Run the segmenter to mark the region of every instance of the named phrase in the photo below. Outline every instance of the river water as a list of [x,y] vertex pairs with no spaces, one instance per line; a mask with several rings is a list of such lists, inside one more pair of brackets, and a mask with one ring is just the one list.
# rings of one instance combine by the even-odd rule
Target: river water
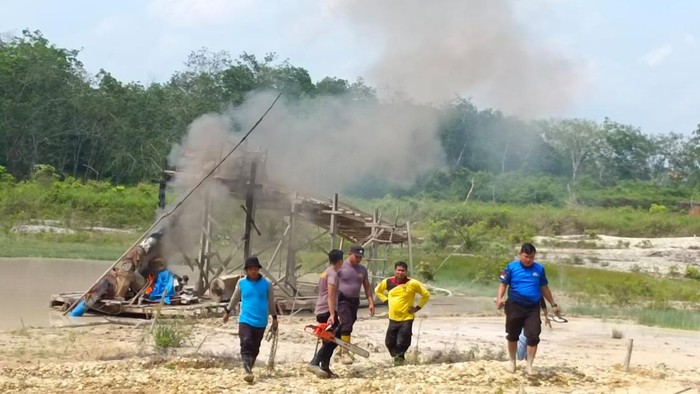
[[[75,292],[82,292],[86,290],[112,265],[113,261],[103,261],[72,259],[20,258],[0,258],[0,329],[14,329],[31,326],[36,327],[71,324],[73,319],[64,316],[60,312],[49,307],[52,294]],[[187,273],[191,277],[195,277],[186,266],[170,267],[175,272],[179,274]],[[85,322],[86,318],[76,319]]]

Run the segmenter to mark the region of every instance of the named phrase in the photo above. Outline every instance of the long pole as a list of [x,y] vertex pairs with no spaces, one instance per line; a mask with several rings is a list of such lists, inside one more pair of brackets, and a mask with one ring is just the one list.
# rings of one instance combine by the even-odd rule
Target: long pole
[[412,238],[410,228],[410,223],[408,220],[406,224],[407,231],[409,262],[409,270],[410,274],[414,274],[413,269],[413,265],[412,244]]
[[251,169],[248,186],[247,187],[245,204],[246,208],[246,216],[244,234],[244,259],[250,258],[252,244],[251,233],[254,219],[255,199],[256,176],[257,164],[254,160],[251,164]]
[[145,239],[163,220],[171,215],[193,194],[195,190],[219,168],[223,163],[248,137],[257,127],[274,106],[281,96],[284,91],[281,91],[268,108],[236,145],[206,174],[191,188],[188,191],[169,211],[160,216],[134,244],[130,247],[85,291],[79,298],[75,300],[63,314],[64,315],[68,314],[87,294],[90,290],[96,284],[116,266],[118,262],[122,260],[126,255],[130,251]]

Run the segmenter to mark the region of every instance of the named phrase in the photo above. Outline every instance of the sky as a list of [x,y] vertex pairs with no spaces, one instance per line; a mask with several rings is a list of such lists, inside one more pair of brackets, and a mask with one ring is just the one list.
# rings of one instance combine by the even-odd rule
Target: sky
[[245,51],[260,56],[273,51],[293,65],[307,69],[315,82],[329,75],[353,81],[362,76],[371,86],[404,90],[419,101],[438,102],[459,96],[470,97],[478,107],[492,106],[522,117],[581,117],[601,121],[606,118],[640,127],[647,135],[672,132],[690,134],[700,122],[700,79],[695,76],[700,67],[700,41],[700,2],[687,0],[664,2],[645,0],[540,0],[518,1],[496,0],[370,1],[332,0],[261,1],[249,0],[124,0],[116,2],[31,0],[14,1],[0,0],[0,33],[5,37],[21,34],[22,29],[40,30],[48,40],[60,47],[81,50],[79,58],[91,75],[103,68],[122,81],[164,82],[183,67],[189,53],[202,48],[229,52],[234,58]]

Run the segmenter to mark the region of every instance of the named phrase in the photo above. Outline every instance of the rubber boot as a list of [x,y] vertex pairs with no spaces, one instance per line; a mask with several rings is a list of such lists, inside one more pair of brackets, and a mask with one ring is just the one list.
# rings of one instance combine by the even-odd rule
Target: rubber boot
[[328,359],[320,361],[320,367],[322,371],[323,371],[327,374],[327,378],[338,378],[338,375],[333,372],[330,368],[330,361],[331,357],[329,355]]
[[316,366],[320,364],[319,355],[317,351],[314,355],[314,356],[310,362],[309,361],[309,366],[312,366],[316,365]]
[[252,371],[253,365],[254,362],[252,358],[246,357],[242,359],[245,373],[244,380],[245,381],[249,383],[253,383],[254,379],[254,375]]

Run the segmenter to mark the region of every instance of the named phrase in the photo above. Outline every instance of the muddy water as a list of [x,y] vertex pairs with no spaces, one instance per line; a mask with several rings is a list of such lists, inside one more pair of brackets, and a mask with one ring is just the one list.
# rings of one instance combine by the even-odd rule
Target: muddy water
[[[0,258],[0,329],[15,329],[23,326],[46,326],[65,323],[62,314],[49,307],[51,295],[68,292],[82,292],[92,285],[96,279],[114,262],[108,261],[103,261],[68,259],[14,258]],[[190,269],[179,266],[170,268],[177,273],[186,273]],[[190,278],[195,276],[189,273]]]
[[0,258],[0,329],[17,328],[23,326],[48,326],[54,314],[49,306],[50,296],[59,293],[85,290],[110,266],[112,262],[84,260],[63,259],[14,258]]

